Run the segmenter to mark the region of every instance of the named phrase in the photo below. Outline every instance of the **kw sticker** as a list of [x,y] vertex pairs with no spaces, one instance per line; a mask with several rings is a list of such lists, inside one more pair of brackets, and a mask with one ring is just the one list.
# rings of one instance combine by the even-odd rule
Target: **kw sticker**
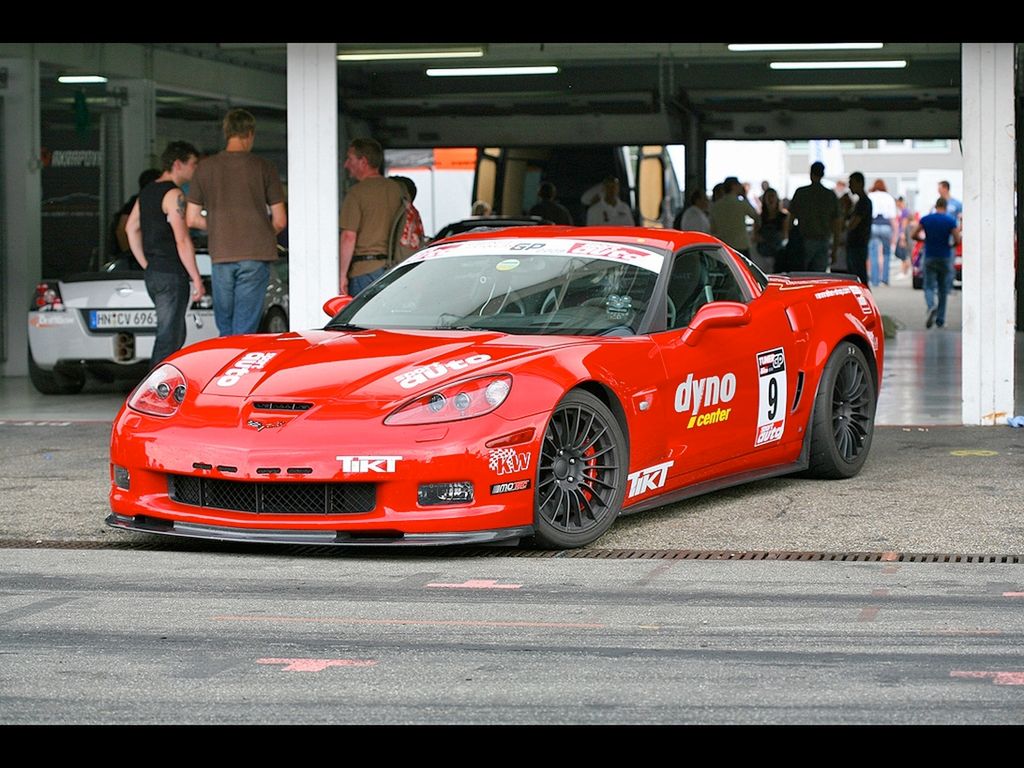
[[271,359],[276,356],[276,352],[261,353],[257,352],[249,352],[240,358],[217,379],[216,386],[227,387],[234,385],[244,376],[254,370],[262,370]]
[[773,350],[758,353],[756,357],[759,381],[759,396],[758,419],[755,441],[755,447],[781,440],[784,432],[787,404],[787,386],[784,349],[778,348]]
[[476,354],[466,358],[432,363],[402,373],[394,377],[395,381],[399,383],[402,388],[411,388],[426,383],[430,380],[439,378],[447,373],[466,369],[472,366],[479,365],[491,359],[490,355],[484,354]]
[[691,412],[686,429],[719,423],[729,420],[732,408],[717,407],[722,403],[728,403],[734,398],[736,389],[736,376],[730,372],[721,377],[715,376],[694,379],[693,374],[688,374],[687,379],[678,386],[675,395],[675,411],[682,413]]
[[489,467],[492,471],[496,471],[498,475],[502,475],[525,471],[529,468],[531,456],[529,452],[519,452],[512,448],[490,450],[489,459]]
[[666,484],[668,469],[674,464],[674,460],[632,472],[626,477],[629,483],[628,498],[632,498],[641,494],[661,488]]

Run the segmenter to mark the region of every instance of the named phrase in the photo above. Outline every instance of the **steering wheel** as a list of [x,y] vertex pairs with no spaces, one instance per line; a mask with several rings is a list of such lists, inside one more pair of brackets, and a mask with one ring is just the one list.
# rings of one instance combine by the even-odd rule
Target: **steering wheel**
[[675,328],[677,314],[677,310],[674,302],[670,296],[666,295],[667,327],[669,329]]

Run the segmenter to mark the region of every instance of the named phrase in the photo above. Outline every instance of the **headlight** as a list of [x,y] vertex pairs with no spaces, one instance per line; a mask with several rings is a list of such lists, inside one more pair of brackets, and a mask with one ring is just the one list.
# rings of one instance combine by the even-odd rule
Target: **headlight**
[[130,408],[151,415],[164,417],[171,416],[175,413],[187,394],[187,385],[183,374],[171,364],[163,364],[150,373],[130,396],[127,403]]
[[390,425],[406,425],[439,423],[476,417],[491,412],[505,401],[511,389],[512,377],[507,374],[484,376],[450,385],[426,394],[406,404],[390,414],[383,423]]

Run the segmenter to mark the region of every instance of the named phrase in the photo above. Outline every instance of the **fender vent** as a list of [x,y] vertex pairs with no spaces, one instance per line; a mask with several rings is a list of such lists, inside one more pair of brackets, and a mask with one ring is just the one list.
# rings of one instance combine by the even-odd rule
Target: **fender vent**
[[312,408],[312,403],[284,402],[253,402],[254,409],[273,411],[304,411]]
[[798,373],[792,409],[791,412],[795,412],[800,404],[801,397],[804,384],[805,373],[801,369]]

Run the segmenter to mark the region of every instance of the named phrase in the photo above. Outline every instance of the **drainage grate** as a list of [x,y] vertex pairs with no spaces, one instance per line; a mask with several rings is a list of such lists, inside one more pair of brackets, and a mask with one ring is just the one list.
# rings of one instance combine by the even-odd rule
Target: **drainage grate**
[[987,555],[942,553],[852,552],[839,553],[787,551],[669,550],[586,549],[553,551],[503,546],[489,547],[459,547],[428,549],[417,547],[361,547],[258,544],[158,537],[154,541],[139,535],[138,540],[118,541],[0,539],[0,549],[149,550],[176,551],[244,551],[294,555],[388,557],[404,554],[419,557],[435,554],[440,557],[509,557],[638,560],[785,561],[796,562],[818,561],[851,562],[983,564],[1024,564],[1024,555]]

